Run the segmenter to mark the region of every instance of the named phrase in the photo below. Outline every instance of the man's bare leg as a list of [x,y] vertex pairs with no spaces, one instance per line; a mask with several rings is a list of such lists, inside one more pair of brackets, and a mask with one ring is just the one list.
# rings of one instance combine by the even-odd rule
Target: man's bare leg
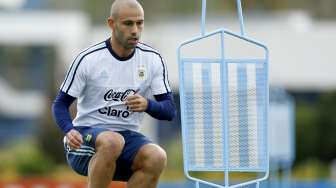
[[143,146],[142,146],[138,152],[133,162],[132,169],[134,172],[132,176],[129,180],[127,184],[127,188],[154,188],[157,186],[161,173],[165,167],[167,162],[167,157],[165,151],[160,147],[154,144],[147,144]]
[[88,181],[88,188],[106,188],[111,183],[115,170],[116,165],[116,161],[120,154],[124,146],[124,140],[122,136],[118,133],[113,132],[109,131],[106,131],[99,134],[96,139],[96,152],[92,158],[89,164]]

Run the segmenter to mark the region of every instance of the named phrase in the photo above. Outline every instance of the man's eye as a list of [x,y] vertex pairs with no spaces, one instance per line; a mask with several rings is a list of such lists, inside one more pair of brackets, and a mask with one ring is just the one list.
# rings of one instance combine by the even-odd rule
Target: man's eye
[[126,26],[130,26],[134,24],[131,22],[124,22],[124,23]]

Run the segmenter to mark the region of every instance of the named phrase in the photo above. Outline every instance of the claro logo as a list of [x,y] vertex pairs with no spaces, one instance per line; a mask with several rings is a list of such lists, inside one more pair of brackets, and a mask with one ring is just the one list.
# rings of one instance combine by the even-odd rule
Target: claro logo
[[[109,101],[122,102],[126,100],[128,96],[133,95],[137,92],[136,91],[132,89],[128,89],[125,91],[115,91],[112,89],[108,90],[104,96],[104,100],[107,101]],[[128,107],[126,110],[118,109],[116,109],[112,106],[108,106],[98,110],[99,113],[110,117],[118,117],[127,118],[129,117],[131,113],[128,111]]]

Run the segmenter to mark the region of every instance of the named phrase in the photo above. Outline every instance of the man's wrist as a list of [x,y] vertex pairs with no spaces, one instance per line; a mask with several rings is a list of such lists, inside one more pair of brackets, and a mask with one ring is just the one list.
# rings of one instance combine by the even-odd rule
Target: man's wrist
[[63,132],[64,132],[65,135],[70,132],[70,131],[74,129],[74,128],[71,124],[71,127],[69,126],[66,127]]

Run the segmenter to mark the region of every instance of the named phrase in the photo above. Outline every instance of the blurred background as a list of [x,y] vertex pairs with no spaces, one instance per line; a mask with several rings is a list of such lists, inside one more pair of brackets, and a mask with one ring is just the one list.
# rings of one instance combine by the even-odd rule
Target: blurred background
[[[89,1],[91,0],[0,0],[0,188],[6,184],[25,183],[38,182],[66,182],[81,186],[86,179],[77,175],[67,166],[63,152],[62,141],[63,136],[52,118],[50,108],[73,57],[86,47],[104,40],[110,36],[110,31],[106,24],[112,0]],[[278,126],[286,126],[288,146],[285,159],[275,152],[275,157],[271,163],[273,173],[271,181],[280,181],[278,177],[285,176],[288,168],[290,172],[288,176],[296,187],[336,187],[336,64],[335,60],[336,26],[336,0],[243,0],[243,4],[247,35],[267,44],[270,50],[270,71],[269,75],[271,88],[275,88],[270,94],[274,104],[289,104],[291,111],[281,110],[288,113],[288,121]],[[179,109],[178,70],[176,51],[178,44],[200,33],[199,23],[201,0],[141,0],[145,12],[145,28],[142,39],[146,43],[158,49],[166,60],[168,68],[170,82],[174,92],[176,102]],[[165,148],[168,154],[168,166],[161,178],[160,187],[182,187],[184,183],[180,122],[179,116],[171,122],[159,122],[147,116],[143,123],[142,131]],[[239,31],[239,24],[235,12],[235,0],[208,0],[207,32],[223,26],[233,31]],[[281,143],[275,141],[272,147],[276,152]],[[279,118],[273,118],[271,124],[279,123]],[[280,183],[269,187],[286,186]],[[72,107],[73,115],[76,108]]]

